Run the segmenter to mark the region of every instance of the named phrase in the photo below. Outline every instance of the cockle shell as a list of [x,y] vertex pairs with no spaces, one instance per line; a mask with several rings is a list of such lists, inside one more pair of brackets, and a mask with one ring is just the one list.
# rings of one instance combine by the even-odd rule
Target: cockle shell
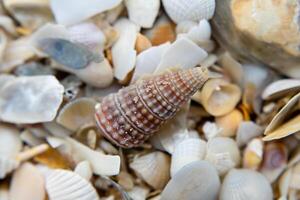
[[226,176],[223,182],[220,193],[220,200],[273,200],[273,195],[271,185],[263,175],[255,171],[246,169],[232,169]]
[[156,189],[162,189],[166,184],[170,177],[170,158],[167,154],[157,151],[137,158],[131,163],[130,164],[130,168],[134,170],[138,176],[139,176],[147,183],[151,186]]
[[99,197],[95,189],[87,180],[83,178],[79,175],[71,171],[63,170],[58,169],[60,170],[55,170],[51,171],[47,176],[46,174],[46,189],[48,193],[49,199],[54,200],[59,200],[63,199],[70,200],[99,200]]
[[172,177],[183,167],[192,162],[197,161],[204,159],[204,158],[206,151],[206,142],[200,139],[196,138],[190,138],[184,140],[176,145],[173,152],[171,162],[171,175]]
[[193,68],[193,69],[171,72],[159,75],[139,82],[134,85],[121,89],[118,93],[109,95],[103,99],[101,104],[96,104],[96,120],[99,127],[102,131],[103,135],[116,145],[126,148],[138,146],[146,140],[153,134],[158,131],[162,124],[174,116],[181,106],[185,104],[198,89],[201,88],[204,83],[208,78],[208,72],[206,68]]
[[164,8],[169,16],[174,22],[178,23],[182,21],[190,20],[198,22],[199,21],[203,19],[208,19],[212,18],[213,15],[215,10],[215,0],[162,0],[162,1]]

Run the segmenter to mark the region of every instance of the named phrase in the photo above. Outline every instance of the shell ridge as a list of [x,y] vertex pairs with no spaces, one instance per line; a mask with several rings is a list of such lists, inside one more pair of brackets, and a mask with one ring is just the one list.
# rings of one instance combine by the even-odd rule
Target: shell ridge
[[161,97],[172,106],[174,107],[175,105],[168,100],[162,93],[161,90],[160,91],[156,81],[154,81],[154,84],[155,88],[158,92]]

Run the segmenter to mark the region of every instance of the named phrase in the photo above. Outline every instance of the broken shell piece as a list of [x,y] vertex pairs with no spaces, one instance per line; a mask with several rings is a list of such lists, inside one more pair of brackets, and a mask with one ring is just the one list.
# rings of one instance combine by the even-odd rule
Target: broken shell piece
[[94,110],[96,103],[93,99],[87,98],[79,98],[65,105],[60,111],[58,115],[56,120],[59,124],[68,129],[72,131],[76,131],[77,130],[84,125],[94,123]]
[[187,33],[189,32],[191,28],[196,27],[198,24],[196,22],[192,21],[183,21],[179,22],[176,26],[176,31],[177,35],[183,33]]
[[161,15],[154,25],[154,27],[144,32],[146,37],[148,37],[151,42],[153,46],[155,46],[163,44],[167,42],[172,42],[176,39],[175,26],[165,15]]
[[54,15],[56,20],[59,24],[68,25],[72,25],[83,21],[97,14],[113,8],[118,6],[122,1],[120,0],[110,0],[112,1],[100,0],[95,1],[93,0],[87,0],[83,2],[79,0],[63,0],[65,1],[57,0],[51,0],[50,2],[52,11]]
[[244,151],[243,160],[243,167],[246,168],[256,170],[260,165],[263,159],[263,151],[264,145],[262,140],[258,138],[254,138],[256,139],[251,140],[248,144]]
[[13,158],[10,158],[4,155],[0,155],[0,180],[4,178],[10,173],[14,170],[19,166],[19,162]]
[[132,199],[133,200],[142,200],[147,199],[147,197],[150,191],[149,188],[141,187],[137,186],[136,185],[133,189],[128,192],[128,194]]
[[221,116],[226,114],[232,111],[236,106],[240,100],[241,98],[241,90],[237,85],[233,84],[230,83],[222,79],[212,79],[208,81],[204,85],[201,91],[202,92],[198,91],[193,97],[193,100],[197,101],[203,105],[207,112],[214,116]]
[[201,200],[213,200],[217,199],[220,186],[220,180],[216,170],[211,164],[206,161],[196,161],[189,164],[184,167],[174,175],[162,192],[161,199],[166,200],[172,199],[173,200],[184,200],[182,199],[190,200],[194,199]]
[[1,88],[0,95],[1,102],[0,107],[1,112],[0,117],[3,121],[15,123],[32,123],[45,122],[53,120],[56,115],[58,109],[63,99],[63,87],[54,76],[48,76],[19,77],[18,77],[10,81]]
[[206,151],[206,142],[200,139],[196,138],[190,138],[184,140],[176,145],[173,152],[171,160],[171,175],[172,177],[182,168],[192,162],[197,161],[204,159]]
[[208,122],[205,122],[202,128],[202,130],[204,134],[206,139],[208,140],[213,138],[221,134],[222,129],[215,124],[217,123],[206,121]]
[[145,50],[150,48],[152,45],[148,38],[147,38],[143,35],[139,33],[138,33],[135,45],[135,50],[136,48],[137,54],[138,54]]
[[50,122],[43,123],[44,128],[50,133],[54,136],[59,137],[66,137],[72,134],[72,132],[67,129],[66,129],[54,121]]
[[204,44],[204,42],[210,40],[211,36],[211,28],[209,22],[206,20],[201,20],[198,25],[193,27],[189,30],[185,36],[187,37],[195,43],[201,46],[201,44]]
[[88,161],[83,161],[77,164],[75,170],[74,168],[74,172],[81,176],[83,178],[87,180],[90,180],[93,174],[92,171],[91,167]]
[[83,178],[79,175],[71,171],[63,170],[58,169],[60,170],[54,170],[49,173],[46,177],[46,188],[48,195],[51,200],[69,199],[78,200],[99,200],[99,197],[94,187],[87,180]]
[[270,184],[265,177],[261,174],[255,171],[246,169],[232,169],[226,176],[223,182],[220,193],[220,200],[244,200],[248,199],[255,200],[273,200],[273,194],[272,189]]
[[17,171],[13,174],[13,177],[11,181],[9,195],[10,199],[17,200],[22,200],[26,199],[35,200],[44,200],[46,196],[46,192],[44,186],[45,181],[42,175],[36,167],[29,163],[25,163],[19,167]]
[[215,0],[176,0],[172,1],[166,0],[162,0],[162,1],[164,8],[168,15],[174,22],[178,23],[182,21],[186,21],[189,20],[198,22],[199,21],[203,19],[210,19],[214,15],[215,7]]
[[284,80],[279,80],[272,83],[266,87],[262,94],[262,98],[265,100],[271,100],[269,99],[279,98],[284,96],[288,94],[296,93],[300,91],[300,80],[294,79],[282,79]]
[[214,165],[220,175],[224,175],[226,173],[231,169],[239,165],[241,159],[240,155],[240,151],[236,143],[233,139],[225,137],[217,137],[210,139],[207,143],[207,147],[205,159]]
[[136,174],[152,187],[156,189],[160,189],[164,188],[164,187],[170,178],[170,158],[167,154],[160,152],[157,151],[140,157],[135,158],[132,163],[129,164],[130,168],[134,170]]
[[[19,136],[20,133],[18,129],[12,126],[6,125],[4,124],[0,124],[0,156],[4,156],[9,157],[11,158],[16,156],[21,150],[23,146],[22,143],[22,142]],[[1,169],[0,171],[1,173]]]
[[118,184],[120,184],[124,189],[129,190],[134,190],[134,180],[132,176],[128,173],[124,171],[121,171],[119,175],[118,176]]
[[216,117],[215,121],[217,126],[222,129],[220,133],[220,136],[230,137],[235,136],[238,128],[243,119],[243,115],[242,114],[239,110],[235,109],[234,110],[224,116]]
[[129,18],[132,21],[138,25],[144,28],[150,28],[152,27],[157,16],[159,11],[160,5],[160,0],[150,0],[146,1],[140,0],[125,0],[125,4],[128,12]]
[[241,147],[245,145],[252,139],[259,136],[262,136],[263,132],[263,128],[255,123],[251,121],[245,121],[240,123],[237,131],[236,138],[237,144]]
[[113,45],[112,50],[112,56],[115,76],[117,79],[122,81],[126,79],[127,76],[134,68],[136,60],[136,52],[134,49],[138,32],[139,32],[139,27],[132,22],[127,19],[124,18],[120,18],[114,25],[114,26],[119,33],[119,37],[116,43]]

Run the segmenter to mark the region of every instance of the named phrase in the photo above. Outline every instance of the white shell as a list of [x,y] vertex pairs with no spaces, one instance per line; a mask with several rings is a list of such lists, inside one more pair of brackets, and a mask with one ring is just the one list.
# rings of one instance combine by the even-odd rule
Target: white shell
[[259,173],[258,172],[246,169],[232,169],[226,176],[223,182],[220,193],[220,200],[273,200],[273,195],[271,186],[264,176]]
[[157,16],[159,11],[160,5],[160,0],[146,0],[148,1],[140,0],[125,0],[125,4],[127,8],[129,19],[134,22],[138,25],[144,28],[150,28],[152,27]]
[[184,140],[176,145],[173,152],[171,160],[171,175],[172,177],[183,167],[192,162],[197,161],[204,159],[204,158],[206,151],[206,142],[200,139],[196,138],[190,138]]
[[202,130],[204,134],[206,139],[208,140],[213,138],[219,135],[220,135],[220,134],[222,130],[220,127],[219,128],[215,122],[211,122],[207,121],[208,122],[205,122],[202,128]]
[[46,176],[46,189],[48,193],[49,198],[52,200],[63,200],[61,199],[68,200],[99,200],[99,197],[95,189],[88,181],[77,174],[73,172],[65,170],[53,170],[50,174]]
[[262,94],[262,98],[266,100],[274,99],[275,98],[279,98],[293,92],[297,92],[300,91],[300,80],[294,79],[282,79],[284,80],[279,80],[272,83],[266,87]]
[[168,15],[174,22],[179,23],[179,22],[189,20],[198,22],[199,21],[203,19],[208,19],[212,18],[213,15],[215,10],[215,0],[162,0],[164,8]]
[[178,23],[176,27],[176,33],[179,34],[183,33],[187,33],[189,32],[191,28],[196,27],[198,24],[196,22],[192,21],[182,21]]
[[30,200],[44,200],[46,196],[46,192],[44,186],[45,181],[42,175],[36,167],[29,163],[24,163],[13,175],[13,177],[11,181],[9,195],[11,200]]
[[114,73],[115,77],[119,80],[125,80],[127,75],[134,69],[136,61],[136,56],[137,54],[135,49],[134,49],[138,31],[139,33],[139,27],[132,22],[125,18],[121,18],[114,24],[114,28],[119,32],[119,38],[112,48],[112,57],[114,69]]
[[226,173],[231,169],[239,165],[241,160],[240,153],[239,149],[236,142],[233,139],[225,137],[217,137],[210,139],[207,143],[207,151],[205,159],[206,160],[210,162],[215,166],[218,171],[219,175],[224,175]]
[[12,158],[11,158],[4,156],[1,155],[0,158],[0,180],[6,177],[6,175],[10,173],[14,170],[19,166],[19,162]]
[[201,45],[201,41],[202,42],[209,40],[211,37],[211,33],[212,31],[209,22],[206,20],[201,20],[197,26],[191,28],[186,35],[189,39],[196,43],[196,44]]
[[76,173],[82,177],[83,178],[87,180],[90,180],[93,174],[92,171],[90,164],[88,161],[83,161],[79,163],[78,163],[75,168],[74,171]]
[[161,195],[161,200],[215,200],[217,199],[220,186],[220,181],[216,169],[209,163],[205,161],[196,161],[189,164],[184,167],[169,181],[167,185],[164,189]]
[[3,86],[0,91],[0,117],[3,121],[15,123],[34,123],[52,121],[55,117],[58,109],[63,99],[63,93],[64,89],[63,87],[54,76],[50,75],[48,76],[18,77],[10,81]]
[[120,0],[109,0],[111,1],[103,0],[87,0],[83,1],[79,0],[51,0],[50,2],[51,8],[56,20],[59,24],[68,25],[72,25],[83,21],[97,14],[113,8],[119,5],[122,1]]
[[[16,156],[21,150],[23,145],[19,135],[20,133],[18,129],[12,126],[6,125],[4,124],[0,124],[0,156],[4,156],[9,157],[11,158]],[[0,171],[1,173],[1,169]]]
[[131,169],[133,169],[136,173],[139,176],[147,183],[151,186],[156,189],[162,189],[166,184],[170,177],[170,158],[167,154],[160,152],[157,151],[134,159],[134,161],[129,165]]
[[263,128],[255,123],[251,121],[243,121],[245,122],[241,122],[238,128],[236,138],[237,143],[239,147],[241,147],[245,145],[252,139],[259,136],[262,136],[263,132]]
[[149,188],[143,187],[135,186],[133,189],[128,192],[128,194],[132,199],[133,200],[143,200],[147,199],[147,195],[148,195],[150,191]]

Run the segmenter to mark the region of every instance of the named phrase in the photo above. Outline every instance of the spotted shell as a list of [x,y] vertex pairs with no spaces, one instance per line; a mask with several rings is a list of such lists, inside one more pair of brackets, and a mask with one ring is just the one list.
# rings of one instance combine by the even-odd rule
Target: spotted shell
[[100,104],[96,105],[96,121],[104,136],[115,144],[124,148],[129,148],[139,146],[152,135],[158,131],[162,124],[174,116],[181,106],[188,101],[195,92],[200,89],[208,78],[208,72],[206,68],[192,68],[194,69],[183,70],[161,74],[138,82],[134,85],[129,86],[122,89],[117,93],[112,94],[104,98]]

